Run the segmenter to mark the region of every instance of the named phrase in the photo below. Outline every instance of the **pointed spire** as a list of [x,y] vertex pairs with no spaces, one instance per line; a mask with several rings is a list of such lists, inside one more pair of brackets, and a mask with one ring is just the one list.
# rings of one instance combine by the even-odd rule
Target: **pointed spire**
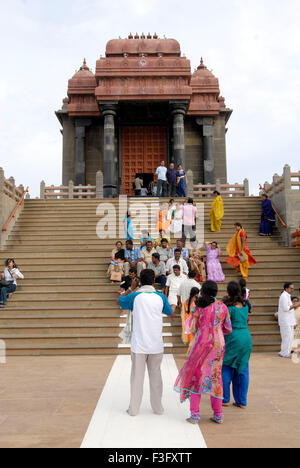
[[86,58],[84,58],[83,63],[83,64],[80,69],[81,70],[88,70],[89,72],[89,67],[87,67]]
[[200,65],[197,69],[199,70],[200,69],[206,69],[206,65],[205,67],[203,59],[201,56]]

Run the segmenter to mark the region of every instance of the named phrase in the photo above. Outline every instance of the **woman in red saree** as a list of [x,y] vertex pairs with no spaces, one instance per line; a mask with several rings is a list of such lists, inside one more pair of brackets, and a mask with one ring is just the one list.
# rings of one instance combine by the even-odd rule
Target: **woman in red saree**
[[194,322],[193,327],[194,341],[186,362],[180,372],[176,380],[174,388],[180,395],[181,403],[190,398],[190,406],[191,416],[187,420],[189,423],[196,424],[200,421],[199,407],[202,394],[207,394],[211,396],[211,403],[214,414],[212,420],[217,423],[223,424],[223,412],[222,408],[223,398],[222,365],[225,352],[225,342],[224,335],[230,334],[232,330],[229,312],[225,304],[216,300],[216,296],[218,292],[218,287],[216,283],[212,281],[208,281],[203,284],[200,297],[196,303],[196,308],[194,312]]
[[247,244],[247,235],[245,231],[240,223],[235,223],[236,233],[228,244],[227,249],[228,256],[225,261],[229,264],[236,268],[236,270],[240,272],[243,278],[246,280],[248,279],[248,272],[250,267],[257,263],[256,259],[253,257]]

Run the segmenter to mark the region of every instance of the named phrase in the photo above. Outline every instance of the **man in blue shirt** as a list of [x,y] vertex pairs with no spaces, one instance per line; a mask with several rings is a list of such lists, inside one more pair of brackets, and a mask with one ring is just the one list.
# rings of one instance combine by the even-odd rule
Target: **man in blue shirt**
[[157,189],[157,193],[156,196],[159,197],[164,197],[166,196],[167,188],[167,180],[166,176],[167,172],[167,168],[165,166],[165,162],[163,161],[161,161],[161,166],[157,168],[156,173],[158,177]]
[[153,270],[146,269],[141,272],[141,287],[138,291],[119,299],[119,303],[122,309],[132,311],[131,360],[132,358],[131,385],[131,395],[128,413],[131,416],[136,416],[139,412],[143,395],[144,378],[146,365],[148,369],[150,385],[150,398],[152,409],[155,414],[162,415],[164,411],[162,404],[163,383],[161,373],[161,367],[164,351],[164,347],[162,334],[163,328],[163,314],[168,315],[172,315],[172,309],[165,295],[157,292],[154,288],[155,275]]
[[177,171],[176,171],[174,163],[171,163],[168,170],[167,171],[166,178],[167,176],[168,192],[168,197],[176,197],[177,176]]
[[129,275],[129,271],[132,267],[133,268],[137,269],[137,275],[139,276],[143,268],[143,266],[141,262],[142,257],[140,248],[137,247],[133,245],[133,241],[131,240],[127,240],[126,243],[125,256],[124,271],[124,275],[127,276]]
[[171,258],[174,258],[175,254],[175,250],[180,250],[181,254],[181,258],[184,259],[189,265],[189,251],[188,249],[183,247],[183,243],[182,240],[177,240],[177,247],[173,248],[171,252]]

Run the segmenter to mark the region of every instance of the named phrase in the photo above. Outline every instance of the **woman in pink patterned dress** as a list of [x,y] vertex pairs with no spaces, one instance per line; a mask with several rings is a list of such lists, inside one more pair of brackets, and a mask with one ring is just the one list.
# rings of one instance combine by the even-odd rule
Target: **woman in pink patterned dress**
[[223,398],[222,366],[225,352],[225,342],[224,335],[232,333],[232,328],[228,309],[223,303],[216,300],[216,296],[218,292],[218,287],[216,283],[212,281],[208,281],[203,284],[200,297],[197,301],[194,313],[194,323],[193,327],[194,341],[186,362],[179,374],[176,380],[174,389],[180,394],[181,403],[190,398],[190,406],[191,416],[186,420],[190,423],[197,424],[200,420],[199,408],[202,394],[207,394],[211,396],[211,404],[214,414],[212,420],[217,423],[223,424],[223,412],[222,408]]
[[221,250],[218,246],[217,242],[206,242],[207,258],[206,263],[207,275],[207,279],[212,281],[219,282],[225,282],[225,276],[223,272],[221,264],[219,259],[221,255]]

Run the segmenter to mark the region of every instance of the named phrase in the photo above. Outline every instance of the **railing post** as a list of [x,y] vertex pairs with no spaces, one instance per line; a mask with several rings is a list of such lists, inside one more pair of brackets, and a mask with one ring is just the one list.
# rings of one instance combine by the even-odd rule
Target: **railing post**
[[11,194],[12,192],[12,196],[14,200],[14,201],[18,201],[16,200],[17,196],[15,188],[16,188],[15,183],[15,179],[12,177],[11,177],[8,179],[9,181],[13,186],[14,187],[10,188]]
[[42,181],[40,184],[40,199],[45,199],[45,185],[46,187],[45,181]]
[[217,190],[220,194],[221,192],[221,181],[220,179],[216,179],[216,192]]
[[292,187],[291,182],[291,168],[289,165],[285,165],[284,168],[283,172],[284,186],[284,190],[291,190]]
[[246,179],[244,181],[244,195],[245,197],[249,197],[249,181],[250,180]]
[[68,197],[69,199],[73,199],[74,197],[74,182],[71,180],[70,179],[68,186]]
[[104,197],[103,182],[103,175],[102,171],[98,171],[96,174],[96,198],[100,198],[100,199]]
[[187,173],[187,195],[189,198],[193,198],[194,196],[194,181],[193,172],[192,170],[188,170]]

